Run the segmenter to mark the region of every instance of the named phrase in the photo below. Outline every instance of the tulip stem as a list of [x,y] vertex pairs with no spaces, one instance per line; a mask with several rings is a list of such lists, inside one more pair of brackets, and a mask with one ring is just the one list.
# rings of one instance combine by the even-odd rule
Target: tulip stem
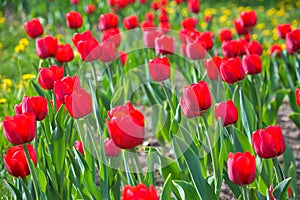
[[168,103],[173,114],[174,116],[176,113],[177,112],[173,110],[175,109],[173,108],[171,99],[168,94],[167,92],[164,84],[161,84],[162,87],[166,97]]
[[94,80],[95,85],[97,88],[97,77],[96,68],[94,62],[91,62],[92,70],[92,72]]
[[35,170],[34,165],[30,157],[27,146],[25,145],[27,144],[23,144],[23,147],[25,154],[28,166],[29,166],[30,172],[32,176],[33,180],[33,182],[35,190],[36,199],[39,200],[40,196],[39,191],[39,184],[37,175]]
[[259,128],[262,128],[262,106],[261,97],[259,89],[260,88],[259,83],[258,76],[259,75],[253,77],[253,78],[255,90],[258,104],[258,116]]
[[247,186],[242,186],[242,191],[243,199],[245,200],[249,200],[249,195],[248,191]]
[[274,168],[275,168],[275,172],[279,183],[283,181],[285,179],[284,174],[282,170],[278,161],[277,157],[276,157],[272,159]]

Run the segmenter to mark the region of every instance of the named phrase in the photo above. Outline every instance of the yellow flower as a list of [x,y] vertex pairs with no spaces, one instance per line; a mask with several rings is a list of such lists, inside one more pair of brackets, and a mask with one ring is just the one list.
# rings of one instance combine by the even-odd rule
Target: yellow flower
[[276,10],[275,8],[270,8],[272,9],[267,10],[267,15],[269,16],[273,16],[275,14]]
[[226,15],[222,15],[220,18],[220,22],[223,23],[226,21],[227,21],[227,16]]
[[263,30],[263,35],[266,36],[270,36],[271,35],[271,31],[269,30]]
[[0,43],[0,48],[1,50],[3,46],[1,42]]
[[237,9],[239,14],[240,13],[243,12],[245,9],[243,6],[239,6]]
[[188,16],[188,12],[187,8],[182,8],[181,12],[183,17],[187,17]]
[[56,34],[55,38],[56,37],[59,41],[62,37],[62,34]]
[[225,24],[227,26],[231,26],[232,24],[232,22],[230,21],[226,21]]
[[263,23],[259,23],[258,25],[257,23],[257,28],[258,30],[262,30],[265,26],[265,24]]
[[172,7],[176,7],[176,2],[175,1],[171,1],[169,5]]
[[264,12],[265,8],[263,6],[259,6],[258,9],[259,10],[257,11]]
[[166,8],[168,13],[170,14],[174,14],[175,13],[175,9],[171,7],[168,7]]
[[275,26],[278,24],[278,20],[276,19],[272,19],[271,24]]
[[252,38],[253,40],[257,40],[258,36],[256,34],[252,34]]
[[25,47],[29,45],[29,40],[27,38],[23,38],[19,40],[19,45],[24,45]]
[[223,11],[223,14],[229,16],[231,15],[231,11],[226,9],[226,10]]
[[27,80],[33,79],[35,76],[34,74],[24,74],[22,77],[22,79],[26,81]]
[[7,87],[11,87],[12,85],[12,80],[11,79],[5,78],[6,79],[2,79],[2,83],[6,85]]
[[202,22],[200,26],[201,26],[201,29],[205,29],[207,25],[205,22]]
[[0,24],[4,24],[6,22],[6,18],[4,17],[0,17]]
[[26,81],[20,81],[17,86],[18,90],[19,89],[23,88],[23,85],[26,89],[28,86],[28,82]]
[[208,8],[204,10],[204,16],[209,15],[216,15],[217,14],[217,10],[213,8]]
[[284,43],[285,44],[281,44],[281,46],[283,50],[286,49],[286,44]]
[[281,9],[280,10],[276,12],[276,16],[281,17],[281,16],[285,16],[286,12],[285,14],[285,10]]
[[14,53],[18,53],[21,52],[25,50],[25,46],[23,45],[17,45],[14,50],[16,52]]
[[7,102],[7,99],[3,98],[0,98],[0,104],[3,104]]
[[300,8],[300,2],[299,0],[296,4],[296,7],[299,8]]

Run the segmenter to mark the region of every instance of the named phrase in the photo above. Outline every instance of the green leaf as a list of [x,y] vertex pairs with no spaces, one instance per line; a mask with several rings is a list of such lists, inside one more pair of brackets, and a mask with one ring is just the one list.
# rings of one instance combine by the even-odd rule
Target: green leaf
[[235,132],[234,133],[234,152],[243,152],[248,151],[252,154],[254,154],[253,149],[251,144],[245,135],[246,134],[244,134],[234,127],[233,128]]
[[10,183],[9,183],[5,181],[6,187],[10,190],[11,196],[12,194],[13,199],[22,199],[22,194],[21,196],[20,190]]
[[296,126],[300,129],[300,113],[293,113],[289,115],[289,118],[294,122]]
[[283,199],[285,195],[285,194],[287,191],[288,186],[291,181],[291,177],[289,178],[288,178],[279,183],[274,189],[273,191],[273,195],[275,199]]
[[200,199],[194,186],[191,184],[185,181],[179,180],[173,180],[172,182],[174,186],[175,186],[179,193],[180,197],[180,199],[185,200],[200,200]]
[[44,173],[40,168],[36,168],[37,170],[37,174],[41,189],[44,194],[46,191],[47,185],[47,181],[46,177]]
[[170,173],[166,180],[163,187],[162,193],[160,197],[160,200],[170,200],[171,198],[171,190],[172,184],[171,179],[171,175]]
[[119,105],[124,105],[122,104],[126,103],[126,101],[124,91],[125,90],[124,86],[121,86],[115,93],[112,97],[111,102],[111,108],[112,108]]

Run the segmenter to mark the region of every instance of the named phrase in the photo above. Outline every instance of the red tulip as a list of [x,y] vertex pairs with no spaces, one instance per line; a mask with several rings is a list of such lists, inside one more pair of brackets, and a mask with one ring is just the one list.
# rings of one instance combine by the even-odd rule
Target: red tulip
[[195,14],[199,13],[200,9],[200,0],[188,0],[188,6],[189,10],[193,13],[197,13]]
[[220,72],[222,80],[230,84],[232,84],[240,80],[244,79],[245,75],[245,72],[243,68],[241,60],[237,57],[238,58],[231,58],[227,61],[221,64],[220,68]]
[[93,38],[91,39],[78,42],[77,49],[78,53],[79,51],[80,56],[83,61],[88,62],[94,61],[99,59],[102,53],[101,47],[96,39]]
[[201,43],[197,41],[196,41],[192,43],[188,43],[186,47],[186,51],[187,55],[188,58],[194,60],[204,59],[206,55],[206,43]]
[[249,33],[247,28],[243,26],[243,22],[242,19],[238,18],[240,19],[235,19],[234,21],[234,25],[235,29],[239,36],[240,35],[245,35]]
[[190,40],[192,43],[192,39],[189,39],[190,35],[189,37],[191,30],[192,29],[187,30],[189,29],[182,29],[178,31],[178,37],[181,43],[188,43]]
[[209,59],[204,61],[204,65],[206,69],[207,75],[210,80],[215,80],[217,81],[220,76],[220,68],[221,64],[227,61],[228,59],[227,57],[221,58],[217,56],[215,56]]
[[100,45],[100,46],[102,53],[100,57],[100,61],[105,62],[110,62],[114,60],[116,56],[116,48],[114,43],[109,41],[106,41],[101,44]]
[[107,120],[106,122],[108,129],[108,131],[115,144],[119,147],[123,149],[130,149],[135,147],[140,144],[142,144],[145,136],[144,126],[144,118],[143,114],[134,108],[130,102],[125,105],[118,106],[107,112],[110,119],[110,121]]
[[[197,41],[201,40],[199,38],[201,35],[200,31],[194,30],[189,30],[185,33],[187,33],[186,42],[188,43],[192,43],[197,40]],[[200,41],[200,43],[205,43],[201,41]]]
[[255,26],[257,22],[257,19],[256,12],[252,10],[250,11],[245,11],[240,14],[240,17],[242,21],[243,27],[247,28],[251,28]]
[[23,114],[15,115],[14,117],[8,116],[4,117],[4,121],[3,119],[2,124],[4,131],[4,135],[9,142],[15,145],[27,143],[32,141],[34,138],[36,134],[36,118],[33,114],[29,113],[25,113]]
[[122,200],[158,200],[159,198],[155,189],[151,184],[149,189],[143,184],[140,183],[136,186],[134,186],[126,185],[123,190],[122,195]]
[[255,41],[252,41],[248,43],[245,48],[247,53],[250,54],[255,54],[262,55],[263,50],[262,46],[259,42]]
[[157,55],[160,54],[173,54],[174,52],[174,39],[173,37],[169,37],[165,35],[162,36],[158,38],[155,38],[155,51]]
[[235,105],[232,100],[228,100],[227,102],[223,102],[215,104],[214,111],[215,115],[215,119],[217,120],[220,118],[222,122],[223,126],[231,125],[236,123],[238,119],[238,111]]
[[51,68],[39,68],[39,72],[38,81],[41,87],[47,90],[49,90],[53,89],[55,81],[60,80],[63,78],[64,74],[64,68],[63,66],[61,67],[54,65],[52,66],[49,67]]
[[206,15],[204,16],[204,20],[207,24],[208,23],[212,20],[212,16],[210,15]]
[[159,17],[158,17],[160,22],[168,22],[168,15],[166,14],[160,14]]
[[228,175],[230,180],[234,183],[238,185],[245,185],[250,184],[255,180],[256,176],[256,163],[255,156],[250,154],[249,152],[241,153],[242,152],[238,152],[236,153],[230,153],[229,152],[227,165],[228,169]]
[[22,110],[22,103],[18,104],[17,103],[14,107],[14,108],[16,115],[22,114],[23,113]]
[[74,56],[74,54],[72,48],[70,44],[60,44],[58,45],[57,45],[55,57],[56,61],[62,63],[69,62],[73,60]]
[[183,56],[187,57],[187,51],[186,50],[187,44],[183,43],[181,43],[180,46],[180,52]]
[[[5,165],[9,174],[10,174],[15,177],[19,177],[23,179],[25,179],[26,176],[30,174],[30,170],[27,162],[24,150],[22,145],[17,145],[19,146],[14,146],[9,148],[6,155],[5,153],[3,157]],[[29,156],[33,162],[36,167],[37,162],[37,158],[36,153],[32,145],[28,144],[26,145],[28,150]]]
[[158,10],[159,6],[159,3],[157,2],[152,2],[151,4],[151,8],[155,10]]
[[54,94],[56,98],[56,100],[60,102],[65,103],[65,96],[68,96],[72,94],[73,92],[73,91],[77,90],[81,88],[80,85],[80,81],[78,76],[74,76],[74,78],[67,76],[62,79],[55,82],[54,85]]
[[126,30],[127,28],[127,30],[136,28],[138,25],[138,17],[135,15],[130,15],[132,16],[125,17],[123,21],[123,25]]
[[144,21],[140,23],[140,27],[141,27],[143,31],[155,31],[155,25],[153,21]]
[[202,111],[206,110],[211,107],[212,103],[212,101],[209,89],[207,83],[203,81],[199,81],[198,83],[194,84],[194,83],[188,86],[185,86],[183,90],[183,96],[180,100],[180,104],[182,109],[183,114],[188,118],[192,118],[200,116]]
[[46,98],[45,97],[37,96],[32,97],[24,96],[23,100],[22,101],[22,113],[26,113],[26,112],[34,114],[34,117],[35,115],[37,121],[39,121],[43,120],[46,116],[48,112],[48,103]]
[[114,141],[110,138],[106,138],[104,141],[104,145],[106,156],[111,157],[117,157],[120,153],[120,151],[121,149],[115,145]]
[[206,32],[204,32],[200,34],[197,38],[197,41],[203,43],[205,43],[205,47],[207,51],[208,50],[212,49],[212,48],[214,44],[213,37],[213,33],[208,31]]
[[300,107],[300,88],[296,89],[296,102],[299,107]]
[[58,44],[58,39],[48,35],[43,38],[38,38],[36,41],[36,52],[38,56],[42,59],[48,58],[50,57],[54,57],[56,52],[56,48]]
[[261,72],[262,68],[262,62],[260,56],[256,54],[253,54],[249,55],[244,55],[242,61],[243,67],[245,72],[251,75],[257,74]]
[[168,0],[160,0],[159,4],[160,2],[160,5],[164,6],[168,4]]
[[153,80],[158,82],[163,81],[169,78],[170,76],[170,63],[167,57],[162,57],[164,58],[155,58],[149,61],[148,66],[149,64],[149,69],[151,77]]
[[171,28],[169,23],[167,22],[161,22],[158,24],[158,28],[165,34],[169,33]]
[[91,14],[95,12],[96,8],[95,5],[91,4],[88,4],[85,9],[85,11],[87,14]]
[[83,22],[83,21],[82,17],[80,13],[75,11],[72,11],[66,14],[66,22],[67,26],[71,29],[77,29],[81,27]]
[[224,41],[222,44],[222,49],[224,56],[229,57],[229,58],[236,57],[240,55],[240,42],[236,40],[231,40],[229,41]]
[[122,66],[125,66],[126,63],[128,58],[128,54],[122,51],[118,51],[118,55],[120,60],[122,64]]
[[139,0],[139,3],[143,4],[147,3],[147,0]]
[[300,29],[296,29],[286,34],[286,48],[289,53],[289,54],[293,54],[298,51],[299,51],[300,47]]
[[24,26],[25,30],[27,34],[30,38],[35,38],[43,34],[43,28],[39,20],[40,19],[35,18],[25,23]]
[[129,2],[128,1],[130,0],[114,0],[114,4],[117,8],[121,8],[121,9],[126,7],[127,6]]
[[268,188],[270,199],[270,200],[274,200],[273,192],[273,188],[271,184],[269,188]]
[[221,29],[220,34],[220,40],[221,42],[225,41],[229,41],[232,40],[232,33],[230,29]]
[[83,156],[85,155],[84,152],[83,144],[82,141],[78,140],[76,140],[74,146],[74,148],[78,150]]
[[77,5],[80,1],[81,0],[70,0],[70,1],[73,5]]
[[75,33],[72,38],[72,40],[73,44],[77,47],[76,48],[78,47],[78,43],[81,41],[89,40],[90,39],[94,39],[94,38],[90,30],[89,30],[87,31],[86,31],[82,33]]
[[252,136],[252,143],[255,151],[258,155],[259,157],[268,159],[269,158],[273,158],[280,155],[284,153],[286,146],[282,132],[280,126],[269,126],[265,129],[260,129],[254,132]]
[[292,30],[291,25],[289,24],[279,24],[276,26],[277,30],[278,36],[282,38],[283,39],[285,39],[287,33],[291,32]]
[[143,41],[145,46],[149,48],[155,48],[155,39],[160,37],[163,34],[160,31],[152,30],[148,31],[144,31],[143,34]]
[[155,17],[155,14],[152,12],[147,12],[145,15],[145,20],[148,21],[154,21]]
[[273,45],[271,45],[269,49],[269,54],[270,56],[274,56],[276,54],[277,57],[280,57],[281,55],[282,50],[283,50],[281,46],[282,45],[275,44]]
[[185,29],[191,30],[195,29],[196,26],[198,21],[196,18],[194,18],[190,17],[192,18],[187,18],[183,20],[182,19],[181,26],[184,30]]
[[[56,100],[55,101],[55,105],[56,103],[55,110],[58,111],[59,111],[59,110],[63,104],[64,103]],[[53,108],[54,108],[54,100],[50,100],[50,102]],[[64,113],[66,110],[66,108],[64,108]]]
[[[242,38],[238,40],[239,46],[239,56],[242,56],[246,54],[246,49],[249,42],[244,38]],[[258,45],[253,45],[256,46],[257,50],[259,50],[260,49],[259,44],[260,46],[259,42]],[[251,51],[254,53],[248,53],[251,54],[256,54],[255,51]],[[258,52],[260,51],[256,51]]]
[[121,37],[120,30],[117,28],[112,28],[110,29],[104,30],[102,34],[102,42],[106,41],[110,41],[114,43],[116,47],[119,47],[121,43]]
[[99,23],[98,26],[99,30],[103,31],[104,30],[112,28],[116,28],[118,25],[118,16],[111,13],[105,13],[107,14],[102,14],[100,17]]

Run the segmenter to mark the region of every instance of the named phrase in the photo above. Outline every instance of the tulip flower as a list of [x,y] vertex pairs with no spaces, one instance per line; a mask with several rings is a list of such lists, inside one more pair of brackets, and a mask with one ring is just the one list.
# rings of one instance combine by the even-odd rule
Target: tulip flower
[[229,57],[229,58],[236,57],[240,55],[240,42],[236,40],[232,40],[230,41],[224,41],[222,44],[222,49],[224,56]]
[[72,48],[70,44],[58,44],[56,50],[55,58],[57,62],[63,63],[72,61],[74,57],[74,54]]
[[128,54],[122,51],[118,51],[118,55],[120,60],[122,64],[122,66],[125,66],[126,63],[128,58]]
[[114,0],[114,6],[116,6],[116,8],[121,8],[119,9],[125,8],[128,4],[130,0]]
[[243,27],[247,28],[251,28],[255,26],[257,22],[257,19],[256,12],[252,10],[250,11],[245,11],[240,14],[240,16],[242,23]]
[[228,59],[227,57],[221,58],[217,56],[215,56],[211,58],[204,61],[204,65],[207,73],[208,78],[211,80],[215,80],[217,81],[220,76],[220,68],[221,64],[227,61]]
[[276,27],[278,36],[282,38],[283,39],[285,39],[287,33],[291,32],[292,30],[291,25],[289,24],[278,24]]
[[112,28],[116,28],[118,25],[118,16],[114,14],[110,13],[105,13],[107,14],[102,14],[100,17],[98,26],[99,30],[103,31],[104,30]]
[[84,157],[85,155],[82,141],[78,140],[76,140],[74,146],[74,148],[78,150]]
[[16,115],[22,114],[23,113],[22,110],[22,103],[18,104],[17,103],[14,107],[14,108]]
[[262,62],[260,56],[256,54],[253,54],[249,55],[244,55],[242,61],[243,67],[245,72],[251,75],[257,74],[261,72],[262,68]]
[[152,30],[148,31],[144,31],[143,34],[143,41],[145,46],[149,48],[155,48],[155,39],[160,37],[163,34],[160,32],[155,30]]
[[117,28],[112,28],[110,29],[104,30],[102,34],[102,42],[109,41],[113,42],[115,45],[115,47],[119,47],[121,43],[121,37],[120,30]]
[[30,38],[35,38],[43,34],[43,28],[39,20],[40,19],[35,18],[25,23],[24,26],[26,33]]
[[127,28],[127,30],[136,28],[138,25],[138,17],[135,15],[130,15],[132,16],[125,17],[123,21],[123,25],[126,30]]
[[159,17],[158,17],[160,22],[168,22],[168,15],[166,14],[160,14]]
[[300,47],[300,29],[296,29],[286,34],[286,48],[289,53],[290,54],[292,55],[293,54],[298,51],[299,51]]
[[122,195],[122,200],[147,200],[158,200],[159,198],[155,189],[151,184],[149,190],[144,184],[140,183],[136,186],[134,186],[126,185],[123,190]]
[[239,36],[240,35],[245,35],[249,33],[247,27],[246,29],[243,25],[243,21],[239,18],[240,19],[235,19],[234,21],[234,25],[235,29]]
[[87,14],[91,14],[94,13],[96,9],[95,5],[91,4],[89,4],[85,7],[85,11]]
[[120,154],[120,150],[122,150],[117,146],[115,145],[114,141],[110,138],[106,138],[104,141],[104,145],[106,156],[111,157],[116,157]]
[[151,78],[155,81],[159,81],[157,82],[163,81],[169,78],[170,76],[170,63],[167,57],[162,57],[164,58],[155,58],[151,60],[150,60],[148,64]]
[[73,44],[77,47],[76,48],[78,47],[78,43],[81,41],[89,40],[90,39],[94,39],[94,38],[90,30],[89,30],[87,31],[86,31],[82,33],[75,33],[72,38],[72,40]]
[[280,57],[281,55],[282,50],[283,50],[281,46],[282,45],[274,44],[270,46],[269,50],[269,54],[270,56],[274,56],[275,53],[277,57]]
[[167,22],[161,22],[158,24],[158,28],[165,34],[169,33],[171,28],[169,23]]
[[232,100],[229,100],[226,102],[217,103],[214,108],[215,118],[217,120],[220,118],[222,122],[223,126],[231,125],[236,123],[238,119],[238,111]]
[[31,113],[35,116],[37,121],[39,121],[43,120],[46,116],[48,112],[48,103],[46,98],[41,96],[36,96],[32,97],[24,96],[23,100],[22,101],[22,113]]
[[206,43],[204,43],[204,41],[199,40],[201,41],[197,42],[199,41],[195,41],[192,43],[188,43],[186,47],[186,51],[187,55],[188,58],[194,60],[204,59],[206,55]]
[[195,14],[199,13],[200,9],[200,0],[189,0],[188,2],[188,6],[189,10],[193,13],[197,13]]
[[181,43],[180,46],[180,52],[183,56],[187,57],[187,51],[186,50],[187,44],[183,43]]
[[73,92],[73,91],[77,90],[81,88],[80,85],[80,81],[78,76],[74,76],[74,78],[67,76],[62,79],[55,82],[54,85],[54,94],[56,98],[56,100],[62,103],[65,103],[65,96],[68,96],[72,94]]
[[212,20],[212,16],[210,15],[206,15],[204,16],[204,20],[207,24],[208,23]]
[[196,18],[187,18],[183,20],[182,19],[181,26],[184,30],[185,29],[191,30],[195,29],[196,26],[198,21]]
[[83,22],[83,21],[82,17],[80,13],[75,11],[70,11],[70,12],[66,14],[66,25],[71,29],[77,29],[81,27]]
[[145,136],[144,123],[144,115],[140,112],[134,108],[130,102],[125,105],[118,106],[107,112],[110,119],[106,121],[106,125],[107,125],[110,136],[114,142],[119,148],[126,149],[130,149],[135,147],[138,145],[142,144]]
[[145,15],[145,20],[148,21],[154,21],[155,17],[155,14],[152,12],[147,12]]
[[207,51],[208,50],[212,49],[212,48],[214,44],[213,37],[213,33],[208,31],[209,32],[204,32],[199,35],[196,40],[199,42],[205,43],[205,47]]
[[247,44],[245,47],[246,52],[249,54],[255,54],[262,55],[263,50],[262,46],[259,42],[255,41],[252,41],[248,43]]
[[64,101],[66,105],[66,107],[71,117],[78,119],[82,118],[91,113],[92,111],[93,106],[91,96],[83,89],[76,89],[78,90],[74,90],[70,95],[66,95],[64,98]]
[[296,102],[299,107],[300,107],[300,88],[296,89]]
[[158,10],[159,6],[159,3],[157,2],[152,2],[151,4],[151,8],[154,10]]
[[157,55],[160,54],[173,54],[174,52],[174,39],[173,37],[169,37],[165,35],[162,36],[158,38],[155,38],[155,51]]
[[63,78],[64,74],[64,66],[60,67],[56,65],[52,65],[54,66],[50,66],[50,68],[39,68],[39,71],[38,82],[42,88],[46,89],[44,90],[49,90],[53,89],[55,81],[60,80]]
[[[30,172],[29,165],[28,165],[23,147],[22,145],[17,145],[19,146],[13,146],[8,149],[7,154],[4,154],[3,159],[4,157],[4,163],[9,173],[10,174],[15,177],[19,177],[23,179],[25,179],[28,174],[29,176]],[[35,166],[36,166],[37,162],[37,158],[36,153],[32,145],[28,144],[27,143],[27,147],[29,155]]]
[[232,40],[232,33],[230,29],[221,29],[219,36],[220,34],[220,40],[221,42],[225,41],[229,41]]
[[92,39],[81,41],[79,41],[77,47],[77,51],[79,52],[80,56],[83,61],[88,62],[94,61],[99,59],[102,53],[101,47],[96,39],[92,38]]
[[265,129],[260,129],[254,132],[252,136],[252,144],[256,153],[257,153],[259,157],[268,159],[269,158],[273,158],[278,156],[284,153],[286,146],[282,132],[280,126],[269,126]]
[[256,163],[255,156],[250,154],[249,152],[243,152],[245,153],[238,152],[236,153],[229,153],[228,158],[227,164],[228,172],[229,179],[234,183],[241,186],[250,184],[255,180],[256,176]]
[[229,59],[225,62],[221,64],[220,68],[220,72],[222,80],[230,84],[232,84],[240,80],[244,79],[245,75],[245,72],[243,68],[241,60],[237,57],[238,58],[231,58]]
[[48,35],[43,38],[38,38],[36,41],[36,52],[37,54],[41,59],[45,59],[50,57],[54,57],[56,52],[56,48],[58,44],[58,39]]
[[79,0],[70,0],[71,4],[76,5],[81,1]]
[[209,88],[207,83],[203,81],[199,81],[198,83],[194,83],[188,86],[185,86],[183,90],[183,96],[180,100],[180,104],[182,109],[183,114],[188,118],[192,118],[196,117],[201,116],[201,111],[204,111],[210,108],[212,104],[212,100]]
[[31,113],[23,113],[25,114],[21,114],[13,116],[14,117],[8,116],[4,117],[2,124],[4,132],[4,135],[9,142],[15,145],[23,144],[26,143],[31,142],[34,138],[36,134],[36,116]]
[[140,27],[141,27],[143,31],[155,31],[155,25],[153,21],[144,21],[140,23]]
[[100,61],[105,62],[110,62],[114,60],[116,56],[116,48],[114,43],[109,41],[106,41],[102,43],[101,42],[100,46],[102,53],[100,57]]

